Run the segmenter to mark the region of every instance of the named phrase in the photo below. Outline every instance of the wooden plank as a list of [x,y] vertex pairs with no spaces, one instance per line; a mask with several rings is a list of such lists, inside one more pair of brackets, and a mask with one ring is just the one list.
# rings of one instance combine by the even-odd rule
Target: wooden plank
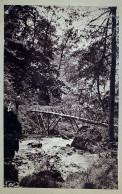
[[72,119],[69,118],[69,119],[74,131],[76,131],[72,122]]
[[46,114],[44,112],[42,115],[43,123],[46,129],[47,129],[47,125],[46,118]]
[[46,133],[47,130],[43,120],[42,114],[40,114],[43,127],[43,128],[45,131]]
[[74,123],[75,123],[77,128],[77,133],[79,129],[79,128],[77,123],[75,119],[73,119]]
[[60,117],[54,126],[51,131],[53,130],[61,119]]
[[50,129],[51,127],[55,122],[57,119],[56,117],[49,126]]
[[37,121],[40,129],[41,129],[40,122],[39,121],[38,114],[36,114]]
[[47,117],[47,131],[49,136],[49,130],[50,126],[49,128],[50,122],[50,114],[48,114]]
[[[42,113],[46,113],[59,116],[64,117],[75,119],[79,120],[83,122],[85,122],[91,124],[100,125],[107,128],[109,126],[105,123],[102,123],[91,120],[85,119],[80,117],[68,115],[58,113],[52,112],[39,111],[35,110],[30,110],[26,112],[37,112],[38,114],[38,112]],[[116,126],[115,124],[114,126]]]

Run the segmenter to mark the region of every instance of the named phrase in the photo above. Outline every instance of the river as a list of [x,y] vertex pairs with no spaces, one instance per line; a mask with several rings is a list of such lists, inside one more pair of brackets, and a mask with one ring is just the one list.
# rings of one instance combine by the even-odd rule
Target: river
[[[64,180],[66,181],[71,174],[76,173],[74,174],[79,173],[85,171],[92,166],[93,162],[96,161],[97,157],[99,157],[95,154],[84,153],[80,150],[78,150],[70,146],[73,140],[74,139],[69,139],[69,140],[61,138],[62,137],[45,137],[43,138],[35,138],[20,140],[19,143],[19,148],[18,152],[15,152],[15,155],[12,162],[16,167],[18,171],[18,175],[19,183],[22,178],[35,172],[38,172],[42,170],[51,169],[56,169],[60,171]],[[37,143],[42,143],[42,147],[40,148],[33,148],[29,145],[30,143],[39,144]]]

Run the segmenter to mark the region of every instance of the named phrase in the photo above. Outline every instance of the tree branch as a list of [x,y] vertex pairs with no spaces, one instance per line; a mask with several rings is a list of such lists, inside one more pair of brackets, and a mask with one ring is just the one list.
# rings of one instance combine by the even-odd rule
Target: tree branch
[[109,12],[109,10],[107,10],[107,11],[101,14],[96,18],[92,20],[88,23],[88,25],[93,22],[100,18],[101,16]]
[[64,45],[62,48],[61,53],[60,61],[58,70],[60,70],[62,60],[63,56],[64,50],[66,47],[66,45],[69,39],[71,32],[71,30],[70,30]]
[[46,31],[45,39],[44,44],[44,50],[43,50],[45,54],[46,46],[46,45],[48,34],[49,29],[52,22],[52,20],[54,13],[53,13],[50,21],[47,26]]

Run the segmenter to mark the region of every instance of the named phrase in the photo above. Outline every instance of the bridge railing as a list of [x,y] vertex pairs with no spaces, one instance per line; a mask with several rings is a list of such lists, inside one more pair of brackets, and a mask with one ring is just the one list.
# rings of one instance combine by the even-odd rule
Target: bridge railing
[[31,107],[27,110],[29,111],[33,110],[34,111],[39,111],[45,113],[43,112],[48,113],[58,113],[64,115],[75,116],[79,116],[77,117],[81,116],[82,110],[81,109],[77,107],[78,108],[75,107],[68,109],[65,107],[60,107],[56,106],[58,107],[48,106],[33,106],[35,107]]

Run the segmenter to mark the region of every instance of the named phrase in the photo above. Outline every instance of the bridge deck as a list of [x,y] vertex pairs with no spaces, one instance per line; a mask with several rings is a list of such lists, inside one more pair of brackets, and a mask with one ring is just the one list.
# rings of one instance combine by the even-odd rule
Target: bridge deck
[[80,120],[80,121],[91,124],[100,125],[105,127],[109,127],[108,126],[106,123],[102,123],[95,121],[82,118],[77,116],[73,116],[68,114],[61,113],[48,111],[40,110],[29,110],[26,112],[30,112],[43,113],[48,114],[55,115],[68,118]]

